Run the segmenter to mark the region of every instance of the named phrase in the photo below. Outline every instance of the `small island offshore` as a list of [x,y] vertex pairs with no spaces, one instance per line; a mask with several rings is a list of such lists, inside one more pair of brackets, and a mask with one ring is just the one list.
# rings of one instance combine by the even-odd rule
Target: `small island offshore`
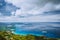
[[0,31],[0,40],[60,40],[60,38],[48,38],[44,36],[36,36],[31,34],[24,36],[25,35],[20,35],[9,32],[4,31]]

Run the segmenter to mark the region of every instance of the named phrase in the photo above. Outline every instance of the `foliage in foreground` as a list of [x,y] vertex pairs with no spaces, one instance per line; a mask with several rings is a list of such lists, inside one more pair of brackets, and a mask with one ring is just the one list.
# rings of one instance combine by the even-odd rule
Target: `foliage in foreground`
[[60,40],[59,38],[47,38],[44,36],[39,36],[29,35],[25,36],[21,35],[17,35],[10,32],[1,32],[0,30],[0,40]]

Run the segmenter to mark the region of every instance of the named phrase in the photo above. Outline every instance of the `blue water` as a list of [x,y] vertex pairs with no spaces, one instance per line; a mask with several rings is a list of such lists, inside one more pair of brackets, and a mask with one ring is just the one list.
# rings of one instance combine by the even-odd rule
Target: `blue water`
[[6,25],[4,26],[9,25],[7,26],[11,25],[15,26],[11,29],[14,29],[14,33],[16,34],[25,35],[30,34],[38,36],[45,35],[43,36],[54,38],[60,38],[60,22],[20,22],[22,23],[16,22],[18,23],[14,22],[16,23],[0,23],[0,27],[2,25]]
[[23,34],[27,35],[25,34],[30,34],[39,36],[42,35],[53,38],[60,38],[60,22],[35,22],[33,23],[24,23],[20,25],[21,24],[16,24],[15,27],[16,25],[16,29],[15,33],[25,35]]

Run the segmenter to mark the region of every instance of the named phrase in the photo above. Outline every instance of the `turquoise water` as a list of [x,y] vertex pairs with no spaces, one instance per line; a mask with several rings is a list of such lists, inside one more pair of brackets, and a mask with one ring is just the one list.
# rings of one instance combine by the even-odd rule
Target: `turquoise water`
[[[51,38],[60,38],[60,22],[22,22],[20,23],[18,22],[16,23],[14,22],[14,23],[0,23],[0,30],[3,30],[3,29],[1,29],[1,26],[3,26],[4,29],[6,26],[7,30],[11,30],[11,31],[14,31],[15,34],[19,34],[19,35],[27,35],[27,34],[32,34],[32,35],[41,36],[41,35],[47,36],[47,37],[51,37]],[[12,26],[10,27],[10,26]],[[4,26],[3,25],[4,25]],[[12,30],[11,29],[12,29]]]
[[24,35],[25,33],[25,35],[30,34],[40,36],[38,35],[43,35],[49,37],[56,38],[60,38],[60,22],[40,22],[36,23],[24,23],[20,25],[21,24],[17,24],[15,25],[16,27],[15,31],[16,29],[15,33]]

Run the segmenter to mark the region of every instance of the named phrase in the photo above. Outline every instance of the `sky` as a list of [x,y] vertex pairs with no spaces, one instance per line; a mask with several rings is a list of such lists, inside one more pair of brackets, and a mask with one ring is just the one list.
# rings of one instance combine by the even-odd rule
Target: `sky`
[[[2,6],[2,8],[1,7],[0,8],[0,22],[60,22],[60,0],[5,0],[6,3],[7,3],[6,5],[8,6],[3,5],[3,7],[2,5],[4,3],[5,4],[4,2],[2,2],[3,3],[2,4],[1,4],[0,5],[1,6]],[[15,7],[11,7],[11,5],[10,4],[15,5],[13,6]],[[19,8],[21,9],[16,9]],[[10,3],[9,5],[8,2],[9,3]],[[3,9],[2,11],[1,9]],[[1,2],[1,0],[0,2],[1,3]]]

